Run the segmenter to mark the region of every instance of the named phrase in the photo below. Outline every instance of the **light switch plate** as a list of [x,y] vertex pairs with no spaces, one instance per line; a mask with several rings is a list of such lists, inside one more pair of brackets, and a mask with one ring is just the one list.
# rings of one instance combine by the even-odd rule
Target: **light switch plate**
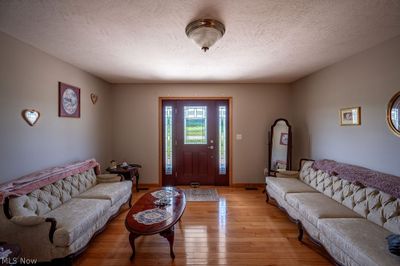
[[242,134],[236,134],[236,139],[238,140],[242,140]]

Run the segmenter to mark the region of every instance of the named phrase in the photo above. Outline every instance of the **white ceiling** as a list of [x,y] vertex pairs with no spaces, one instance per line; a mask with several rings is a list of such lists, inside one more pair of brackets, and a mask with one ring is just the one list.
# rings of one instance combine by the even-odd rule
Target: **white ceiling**
[[[0,4],[0,30],[12,36],[108,81],[112,83],[217,82],[291,82],[313,72],[400,34],[400,0],[394,0],[246,0],[144,0],[140,1],[104,0],[67,0],[63,1],[45,0],[2,0]],[[185,36],[185,27],[192,20],[205,17],[219,19],[225,24],[226,32],[223,38],[205,54]]]

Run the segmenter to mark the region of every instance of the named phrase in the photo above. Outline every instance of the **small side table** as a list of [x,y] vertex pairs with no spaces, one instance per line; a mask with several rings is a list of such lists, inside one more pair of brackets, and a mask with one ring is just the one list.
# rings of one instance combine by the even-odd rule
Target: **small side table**
[[106,171],[112,174],[118,174],[123,176],[125,180],[133,180],[134,176],[136,179],[136,191],[139,192],[139,180],[140,176],[139,173],[139,169],[143,166],[136,164],[130,164],[126,167],[121,167],[121,165],[118,165],[116,169],[107,168]]

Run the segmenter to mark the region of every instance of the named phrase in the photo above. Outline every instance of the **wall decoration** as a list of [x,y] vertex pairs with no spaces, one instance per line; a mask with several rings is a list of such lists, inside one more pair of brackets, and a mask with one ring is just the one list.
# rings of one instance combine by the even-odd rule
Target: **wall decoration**
[[117,162],[115,160],[111,160],[110,163],[110,167],[108,168],[113,169],[117,169]]
[[269,148],[268,152],[269,156],[268,165],[268,176],[276,176],[276,173],[281,170],[291,170],[292,152],[291,154],[292,148],[291,149],[292,144],[291,140],[292,136],[291,126],[287,120],[283,118],[279,118],[272,124],[269,136]]
[[349,108],[342,108],[339,113],[340,115],[340,124],[341,126],[354,125],[360,125],[361,123],[361,107],[353,107]]
[[32,126],[37,122],[40,117],[40,112],[36,110],[30,109],[26,109],[22,111],[22,116],[25,121],[31,126]]
[[90,95],[91,100],[93,104],[97,104],[96,103],[98,99],[98,96],[96,94],[92,93]]
[[80,88],[73,86],[60,82],[59,83],[59,116],[62,117],[69,117],[80,118]]
[[286,133],[282,132],[280,138],[280,144],[283,145],[288,145],[288,133]]
[[388,104],[387,111],[387,122],[389,126],[389,127],[394,134],[400,137],[400,91],[394,95],[391,99]]

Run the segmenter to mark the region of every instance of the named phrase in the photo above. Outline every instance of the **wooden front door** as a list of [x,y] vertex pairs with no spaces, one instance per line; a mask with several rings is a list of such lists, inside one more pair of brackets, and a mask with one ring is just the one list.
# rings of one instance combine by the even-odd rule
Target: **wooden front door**
[[229,122],[228,101],[224,100],[165,100],[162,102],[163,128],[163,139],[162,143],[163,147],[163,185],[188,185],[194,181],[203,185],[229,185],[228,163],[229,145]]

